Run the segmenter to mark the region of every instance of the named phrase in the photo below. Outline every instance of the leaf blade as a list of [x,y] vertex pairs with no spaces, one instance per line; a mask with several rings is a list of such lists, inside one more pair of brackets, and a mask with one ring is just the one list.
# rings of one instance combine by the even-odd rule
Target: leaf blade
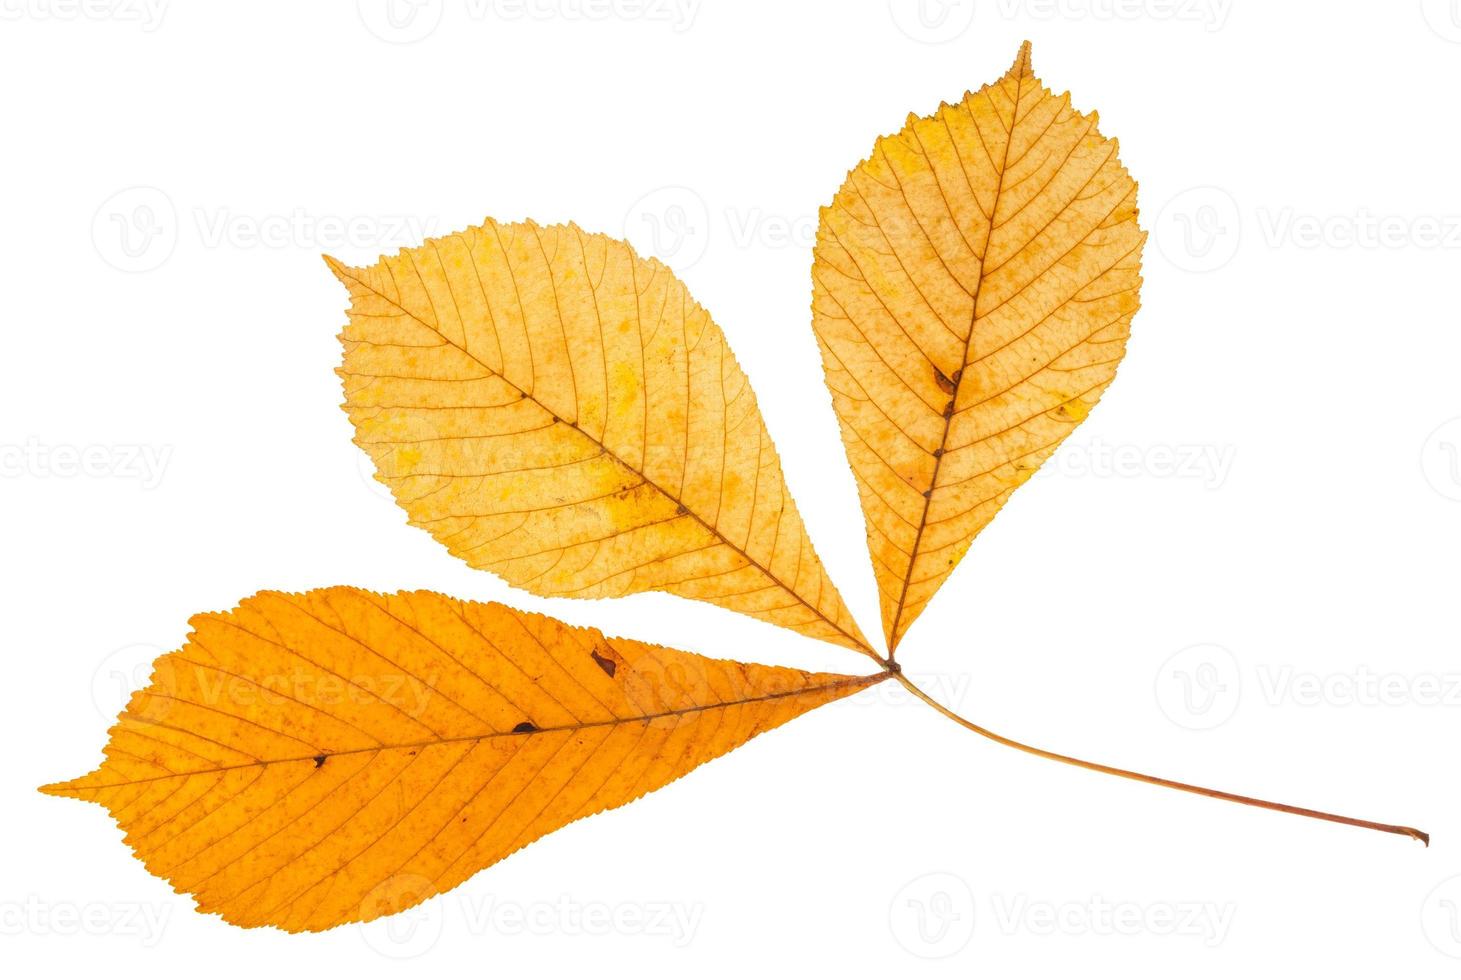
[[353,296],[341,373],[356,438],[411,519],[466,562],[538,594],[601,598],[655,589],[707,601],[875,656],[812,548],[749,385],[719,329],[668,269],[613,239],[570,227],[490,222],[357,270],[326,260]]
[[858,484],[889,649],[893,651],[983,527],[1087,414],[1114,376],[1139,299],[1142,232],[1136,224],[1136,186],[1118,160],[1116,143],[1097,133],[1095,115],[1083,116],[1034,77],[1027,42],[1004,77],[927,117],[911,117],[900,133],[877,140],[873,155],[853,169],[820,221],[813,266],[813,324],[848,457]]
[[885,678],[824,674],[724,661],[621,639],[491,603],[467,603],[424,591],[386,596],[336,586],[298,596],[261,592],[228,614],[197,616],[187,645],[158,659],[151,685],[137,693],[111,732],[102,767],[79,779],[43,787],[44,792],[99,802],[111,811],[148,868],[233,924],[313,931],[398,911],[452,887],[532,841],[579,818],[630,802],[789,719]]

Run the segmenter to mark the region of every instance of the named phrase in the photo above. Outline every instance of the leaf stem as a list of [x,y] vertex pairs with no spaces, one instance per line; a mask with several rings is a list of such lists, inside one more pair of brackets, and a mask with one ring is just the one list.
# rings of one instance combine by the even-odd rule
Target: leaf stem
[[912,694],[942,714],[964,727],[995,742],[1044,758],[1090,770],[1168,788],[1257,807],[1414,838],[1429,846],[1429,834],[1408,826],[1386,824],[1275,802],[1263,800],[1179,782],[1084,760],[1034,747],[992,732],[960,716],[936,701],[917,687],[900,671],[892,674]]

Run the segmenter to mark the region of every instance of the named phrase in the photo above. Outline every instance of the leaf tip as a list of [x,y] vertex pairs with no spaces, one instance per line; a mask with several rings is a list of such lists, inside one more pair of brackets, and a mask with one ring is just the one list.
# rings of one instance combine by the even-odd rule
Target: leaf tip
[[351,272],[350,268],[346,266],[334,257],[327,254],[322,254],[322,259],[336,277],[343,283],[347,282]]
[[65,798],[81,798],[81,789],[77,784],[80,780],[74,779],[68,781],[46,784],[37,788],[38,793]]
[[1033,75],[1031,54],[1032,46],[1030,40],[1024,40],[1010,69],[1009,74],[1017,77]]

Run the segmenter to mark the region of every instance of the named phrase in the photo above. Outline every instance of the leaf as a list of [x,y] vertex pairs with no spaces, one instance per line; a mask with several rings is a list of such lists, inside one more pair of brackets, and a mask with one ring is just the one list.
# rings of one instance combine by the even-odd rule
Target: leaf
[[337,586],[300,595],[260,592],[229,613],[196,616],[186,646],[157,660],[150,686],[135,694],[111,733],[99,770],[42,791],[101,803],[111,811],[146,867],[233,924],[311,931],[399,911],[458,884],[539,837],[582,817],[627,803],[812,708],[848,695],[888,675],[856,677],[736,663],[622,639],[492,603],[463,602],[430,592],[405,592],[390,596]]
[[813,321],[847,454],[857,480],[889,648],[893,650],[984,526],[1088,413],[1114,376],[1138,301],[1143,233],[1137,226],[1136,186],[1117,158],[1117,143],[1098,134],[1095,117],[1071,109],[1068,94],[1056,97],[1033,76],[1028,41],[1005,77],[924,118],[910,117],[901,133],[877,140],[872,155],[854,168],[821,219],[814,254]]
[[875,656],[855,624],[810,543],[749,385],[719,329],[665,266],[637,256],[625,243],[571,226],[487,222],[482,226],[426,243],[361,270],[326,259],[353,298],[343,342],[346,404],[357,438],[410,518],[463,560],[543,596],[605,597],[656,589],[703,600]]

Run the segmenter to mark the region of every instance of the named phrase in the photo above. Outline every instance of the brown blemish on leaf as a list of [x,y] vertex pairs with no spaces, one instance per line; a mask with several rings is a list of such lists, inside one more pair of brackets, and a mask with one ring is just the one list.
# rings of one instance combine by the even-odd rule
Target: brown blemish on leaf
[[1086,402],[1078,397],[1064,403],[1057,407],[1052,413],[1057,418],[1075,423],[1082,421],[1088,416],[1091,406]]
[[953,395],[955,391],[955,381],[943,373],[938,367],[934,366],[933,371],[936,382],[942,391],[946,394]]

